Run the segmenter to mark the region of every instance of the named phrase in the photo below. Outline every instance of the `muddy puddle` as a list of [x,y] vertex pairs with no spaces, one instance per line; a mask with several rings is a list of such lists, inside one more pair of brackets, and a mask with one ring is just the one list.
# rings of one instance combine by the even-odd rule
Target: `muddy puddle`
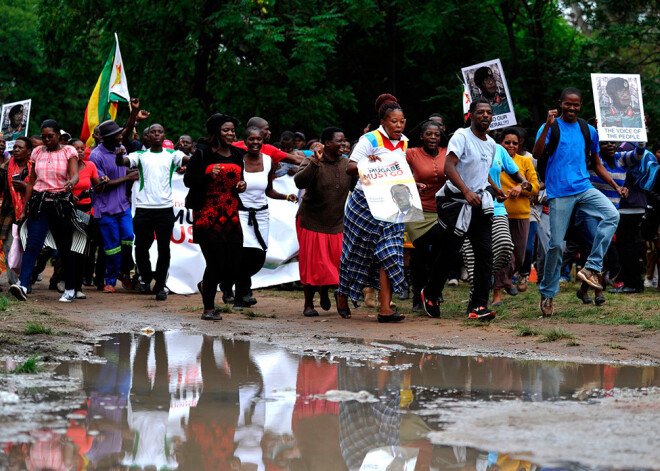
[[[121,334],[109,336],[94,348],[103,362],[66,362],[51,372],[34,376],[0,373],[0,469],[23,470],[179,469],[184,470],[476,470],[554,470],[659,469],[660,368],[513,360],[508,358],[456,357],[413,346],[372,342],[370,355],[338,359],[329,352],[293,352],[268,344],[172,332],[157,332],[153,335]],[[5,362],[6,371],[16,366]]]

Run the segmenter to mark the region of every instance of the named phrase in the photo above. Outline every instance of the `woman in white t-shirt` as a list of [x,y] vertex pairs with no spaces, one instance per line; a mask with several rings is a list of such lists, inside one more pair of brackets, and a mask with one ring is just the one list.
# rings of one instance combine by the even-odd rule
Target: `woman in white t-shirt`
[[[375,219],[370,210],[362,188],[362,184],[359,180],[349,200],[345,213],[342,252],[339,276],[339,287],[336,293],[337,309],[342,318],[351,318],[351,313],[348,304],[349,296],[355,304],[362,296],[362,288],[367,287],[379,288],[380,312],[377,317],[379,322],[397,322],[403,320],[405,316],[393,310],[390,305],[393,290],[399,294],[407,287],[403,269],[404,224],[388,222]],[[407,139],[403,134],[405,119],[402,109],[394,96],[385,94],[378,97],[376,101],[376,108],[381,124],[379,128],[362,136],[352,152],[347,170],[348,175],[358,175],[358,162],[364,159],[376,161],[397,156],[403,164],[407,165],[406,160]]]
[[245,170],[244,177],[247,187],[245,192],[240,195],[239,215],[243,236],[243,247],[238,271],[234,280],[236,287],[233,309],[239,310],[257,303],[250,293],[251,277],[261,269],[265,261],[268,243],[269,223],[268,198],[285,200],[296,203],[298,199],[295,194],[284,195],[274,190],[272,182],[275,176],[271,158],[261,152],[263,141],[260,129],[254,126],[247,129],[245,140],[247,151],[244,157]]

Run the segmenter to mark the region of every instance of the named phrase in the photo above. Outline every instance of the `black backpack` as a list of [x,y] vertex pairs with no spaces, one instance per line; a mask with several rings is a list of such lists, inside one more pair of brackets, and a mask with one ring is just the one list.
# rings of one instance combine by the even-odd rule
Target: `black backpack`
[[[558,117],[552,124],[550,128],[550,135],[549,140],[545,147],[543,152],[537,163],[537,172],[541,181],[545,181],[545,174],[549,158],[557,149],[560,138],[560,129],[557,121]],[[588,123],[584,119],[578,118],[578,122],[585,141],[585,159],[588,167],[590,167],[591,155],[591,137]]]

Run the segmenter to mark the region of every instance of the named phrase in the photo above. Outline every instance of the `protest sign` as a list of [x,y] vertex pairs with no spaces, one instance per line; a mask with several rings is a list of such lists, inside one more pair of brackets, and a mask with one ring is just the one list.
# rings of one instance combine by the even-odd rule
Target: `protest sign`
[[363,158],[358,164],[358,169],[363,191],[371,212],[375,219],[391,222],[401,223],[417,221],[423,221],[423,216],[421,202],[411,170],[403,154],[389,153],[391,154],[380,156],[382,160],[378,161],[372,161]]
[[[193,244],[192,231],[193,216],[192,211],[184,207],[184,202],[189,189],[183,184],[183,176],[175,173],[172,179],[172,192],[174,204],[175,223],[171,240],[171,259],[169,273],[166,284],[169,291],[178,294],[191,294],[197,292],[197,283],[202,279],[206,264],[198,244]],[[252,278],[252,289],[260,288],[299,280],[298,255],[298,244],[295,225],[295,215],[299,206],[283,200],[274,200],[269,198],[270,225],[267,255],[264,267]],[[298,193],[292,176],[285,176],[274,180],[273,185],[274,189],[284,194]],[[157,247],[155,243],[149,252],[154,271],[157,258]]]
[[31,99],[15,102],[2,105],[0,130],[5,138],[6,144],[6,151],[12,151],[16,138],[23,136],[27,136],[27,132],[29,121],[29,117],[31,105]]
[[480,98],[484,98],[488,100],[492,107],[494,116],[490,129],[499,129],[517,124],[514,112],[513,105],[504,73],[499,59],[495,59],[470,66],[461,69],[465,83],[468,85],[470,97],[473,102]]
[[631,74],[591,74],[599,137],[601,141],[628,142],[647,142],[647,134],[644,122],[644,115],[640,76]]

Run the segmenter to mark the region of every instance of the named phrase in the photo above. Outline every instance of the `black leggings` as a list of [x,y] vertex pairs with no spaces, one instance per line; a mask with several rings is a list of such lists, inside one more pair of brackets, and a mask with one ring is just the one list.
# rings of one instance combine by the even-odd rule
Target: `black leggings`
[[206,262],[206,267],[203,277],[202,297],[205,311],[214,309],[215,303],[215,297],[217,290],[218,284],[223,280],[231,279],[237,270],[242,251],[242,242],[232,242],[206,241],[199,244]]
[[237,269],[235,282],[236,288],[235,296],[238,300],[245,296],[249,295],[251,286],[251,277],[257,273],[263,267],[266,256],[266,251],[256,248],[249,248],[243,247],[241,251],[240,265]]

